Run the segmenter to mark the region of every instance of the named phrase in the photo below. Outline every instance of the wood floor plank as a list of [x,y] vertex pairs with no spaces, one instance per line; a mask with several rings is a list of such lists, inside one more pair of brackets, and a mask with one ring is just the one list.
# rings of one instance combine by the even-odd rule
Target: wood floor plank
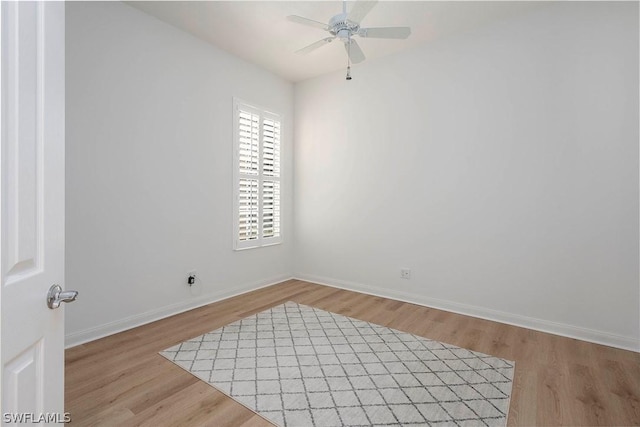
[[604,394],[603,385],[597,379],[593,372],[591,367],[578,363],[570,363],[568,375],[571,386],[576,400],[578,401],[577,408],[583,420],[580,424],[587,425],[602,425],[607,417],[607,413],[612,414],[607,418],[615,423],[617,418],[614,410],[615,406],[615,399],[605,399]]
[[616,361],[605,359],[598,362],[598,373],[601,378],[601,382],[606,389],[611,395],[611,399],[614,411],[619,415],[619,423],[627,421],[632,425],[640,426],[640,400],[638,400],[637,390],[640,389],[640,372],[629,372],[624,367],[624,362]]
[[416,305],[295,280],[285,282],[238,296],[69,349],[66,353],[66,381],[65,406],[75,426],[191,426],[266,427],[269,422],[157,354],[159,351],[232,322],[288,301],[315,307],[499,357],[515,361],[516,365],[508,422],[509,426],[611,425],[640,426],[640,354]]
[[[552,366],[539,366],[535,369],[535,365],[527,366],[536,370],[537,384],[536,385],[536,421],[535,425],[554,426],[571,425],[581,425],[577,419],[567,415],[568,411],[573,408],[574,402],[572,402],[563,378],[563,372]],[[516,360],[516,370],[522,369]]]
[[129,409],[117,406],[113,406],[96,412],[91,415],[90,421],[86,419],[79,419],[76,417],[72,416],[70,424],[75,425],[93,425],[105,427],[120,427],[131,423],[134,418],[134,416]]
[[510,409],[507,420],[509,425],[524,426],[532,426],[537,425],[537,421],[536,417],[537,413],[537,377],[536,373],[530,370],[516,369],[514,376]]

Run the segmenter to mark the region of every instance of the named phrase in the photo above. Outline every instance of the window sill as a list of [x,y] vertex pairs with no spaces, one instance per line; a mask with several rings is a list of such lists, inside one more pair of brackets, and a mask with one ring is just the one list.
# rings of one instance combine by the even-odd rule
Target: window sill
[[266,243],[259,245],[253,246],[249,246],[237,248],[238,247],[234,248],[234,251],[243,251],[253,249],[257,249],[266,247],[275,246],[279,245],[283,243],[282,241],[277,241],[279,242]]

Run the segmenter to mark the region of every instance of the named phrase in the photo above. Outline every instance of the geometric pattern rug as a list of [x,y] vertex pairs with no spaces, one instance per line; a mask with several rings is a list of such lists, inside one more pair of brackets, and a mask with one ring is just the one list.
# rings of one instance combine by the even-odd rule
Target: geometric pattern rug
[[515,362],[505,360],[293,302],[287,302],[164,350],[160,354],[273,423],[282,427],[330,426],[506,426]]

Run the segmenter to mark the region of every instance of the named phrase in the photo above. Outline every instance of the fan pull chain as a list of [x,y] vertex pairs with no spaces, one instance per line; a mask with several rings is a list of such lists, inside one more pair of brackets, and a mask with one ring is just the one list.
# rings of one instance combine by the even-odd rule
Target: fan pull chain
[[347,69],[346,80],[348,81],[352,79],[350,72],[350,66],[351,46],[351,35],[348,36],[348,40],[347,53],[348,53],[347,58]]

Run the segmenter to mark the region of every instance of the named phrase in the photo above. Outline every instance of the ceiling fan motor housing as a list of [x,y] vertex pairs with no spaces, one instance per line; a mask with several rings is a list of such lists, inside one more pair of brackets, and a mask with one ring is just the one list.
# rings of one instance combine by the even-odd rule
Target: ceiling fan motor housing
[[348,40],[352,36],[357,34],[360,28],[359,24],[356,23],[347,19],[347,14],[342,13],[331,18],[329,22],[329,32],[333,35],[339,38],[344,41]]

